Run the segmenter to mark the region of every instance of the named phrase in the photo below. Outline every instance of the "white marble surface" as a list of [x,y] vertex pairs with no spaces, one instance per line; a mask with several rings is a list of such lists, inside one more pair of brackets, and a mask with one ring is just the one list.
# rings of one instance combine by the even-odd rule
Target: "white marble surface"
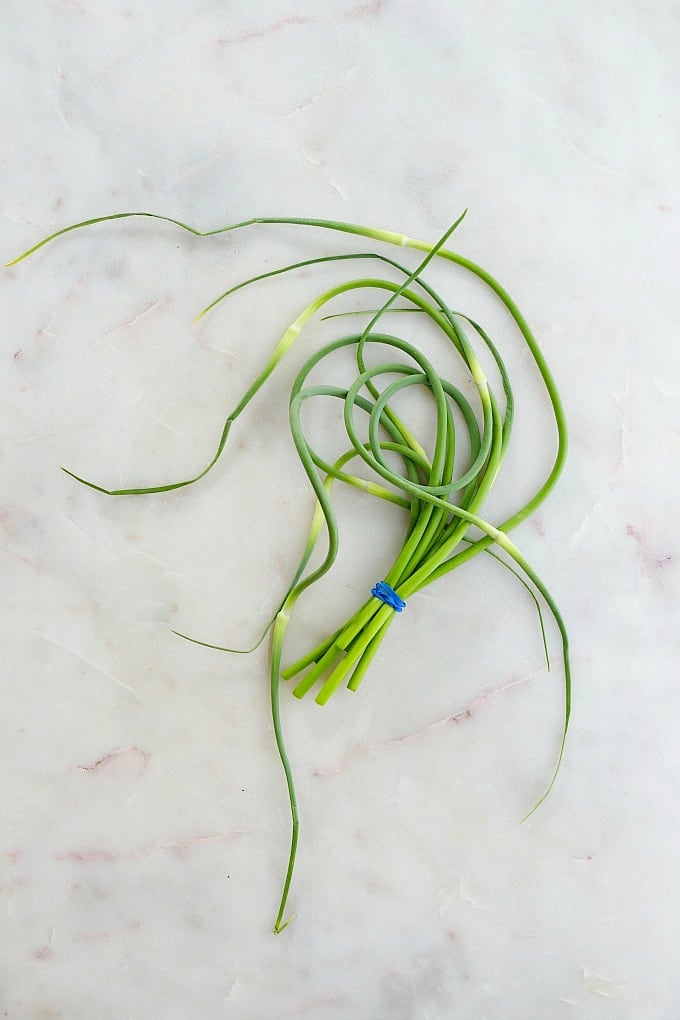
[[[227,458],[201,485],[165,496],[113,501],[76,485],[57,469],[62,464],[112,485],[180,478],[210,455],[225,411],[328,270],[241,295],[195,327],[191,318],[215,293],[249,273],[299,257],[355,248],[350,240],[266,227],[203,243],[151,222],[116,224],[69,236],[2,276],[1,517],[2,745],[0,1011],[9,1018],[312,1020],[675,1020],[680,1014],[678,583],[678,124],[678,6],[673,0],[580,3],[267,0],[261,3],[8,1],[3,4],[2,254],[8,258],[53,229],[91,215],[141,207],[208,227],[256,215],[309,215],[358,221],[434,240],[465,206],[471,209],[455,247],[492,270],[516,298],[540,338],[563,393],[572,434],[569,464],[555,494],[515,537],[558,596],[571,631],[575,673],[574,719],[563,770],[552,797],[526,825],[517,822],[540,792],[554,758],[562,703],[559,656],[546,674],[531,609],[511,578],[479,560],[411,602],[357,696],[340,694],[324,709],[283,696],[283,715],[302,804],[301,850],[291,901],[298,918],[280,938],[270,933],[289,839],[286,801],[269,719],[265,650],[234,660],[179,642],[169,625],[219,641],[250,641],[285,588],[312,505],[286,431],[286,394],[295,368],[326,332],[315,326],[232,436]],[[489,324],[508,358],[519,398],[517,441],[490,511],[499,514],[545,472],[554,444],[545,402],[517,337],[493,301],[451,268],[435,275],[461,305]],[[342,498],[344,552],[333,584],[301,606],[290,647],[301,650],[359,601],[399,530],[388,511],[366,531],[361,498]]]

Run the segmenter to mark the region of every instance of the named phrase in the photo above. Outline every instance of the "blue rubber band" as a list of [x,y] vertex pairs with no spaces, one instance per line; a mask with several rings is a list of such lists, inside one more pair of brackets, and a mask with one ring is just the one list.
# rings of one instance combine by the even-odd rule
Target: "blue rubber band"
[[371,590],[371,594],[380,601],[389,606],[396,612],[401,613],[406,604],[391,587],[391,586],[384,581],[379,581]]

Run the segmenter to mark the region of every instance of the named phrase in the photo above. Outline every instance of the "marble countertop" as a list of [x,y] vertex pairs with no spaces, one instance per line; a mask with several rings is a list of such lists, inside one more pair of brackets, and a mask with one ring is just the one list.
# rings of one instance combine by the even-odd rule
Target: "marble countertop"
[[[680,23],[672,0],[582,4],[273,0],[256,3],[56,1],[5,5],[1,217],[3,262],[63,225],[106,213],[145,209],[207,229],[259,215],[350,220],[434,242],[465,207],[469,211],[452,247],[488,268],[514,295],[539,339],[565,400],[571,443],[567,468],[551,498],[513,536],[557,597],[570,630],[574,671],[574,713],[563,768],[551,796],[525,824],[518,822],[542,792],[556,756],[564,697],[559,640],[549,628],[553,670],[547,673],[530,599],[492,560],[481,556],[411,600],[356,695],[341,691],[325,708],[282,694],[283,723],[297,783],[303,828],[290,904],[297,917],[280,937],[271,933],[290,838],[288,810],[270,722],[266,645],[250,656],[229,656],[181,642],[170,627],[222,644],[253,642],[281,597],[303,547],[313,502],[287,431],[287,397],[296,370],[334,324],[314,322],[236,426],[219,466],[196,486],[156,496],[113,499],[80,486],[57,469],[62,465],[111,487],[161,483],[193,473],[211,457],[227,410],[248,385],[287,325],[339,271],[327,265],[244,292],[195,324],[193,318],[215,295],[249,275],[296,260],[372,247],[370,243],[298,228],[261,226],[206,240],[150,220],[127,220],[69,234],[3,274],[0,535],[3,652],[0,1013],[12,1020],[218,1020],[675,1020],[680,1013],[678,498],[679,439],[677,58]],[[432,274],[453,302],[488,325],[509,363],[518,398],[516,438],[487,514],[496,521],[545,475],[556,447],[549,407],[518,333],[493,296],[454,267],[436,266]],[[344,544],[334,577],[298,606],[289,647],[301,653],[359,604],[400,537],[397,509],[368,520],[361,494],[338,494]]]

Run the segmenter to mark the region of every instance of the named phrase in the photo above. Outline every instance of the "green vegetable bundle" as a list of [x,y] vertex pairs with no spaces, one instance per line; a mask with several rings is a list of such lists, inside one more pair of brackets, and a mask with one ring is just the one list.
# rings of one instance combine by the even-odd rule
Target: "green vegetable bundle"
[[[548,605],[561,636],[565,679],[565,706],[563,732],[555,771],[538,807],[553,786],[563,754],[571,707],[571,685],[567,630],[554,598],[507,534],[540,506],[554,486],[565,462],[567,440],[564,413],[554,380],[529,326],[508,293],[486,270],[443,246],[465,214],[433,245],[402,235],[339,222],[312,219],[260,218],[205,232],[168,217],[143,212],[115,214],[78,223],[52,234],[7,265],[14,265],[63,234],[93,224],[139,216],[169,222],[197,236],[208,237],[256,224],[284,224],[342,232],[427,253],[414,271],[384,254],[361,252],[308,259],[246,280],[217,297],[201,316],[239,289],[269,278],[323,262],[388,266],[398,282],[375,275],[345,280],[316,297],[286,329],[265,366],[226,419],[215,455],[197,475],[181,481],[141,488],[109,489],[66,471],[79,482],[112,496],[160,493],[190,485],[206,475],[220,459],[233,424],[261,388],[312,317],[334,299],[349,292],[378,292],[387,296],[381,307],[366,312],[367,326],[324,345],[300,369],[290,394],[290,423],[294,444],[317,499],[306,548],[288,589],[263,637],[271,630],[271,706],[275,737],[288,789],[292,828],[288,864],[274,930],[283,931],[298,842],[299,820],[293,777],[283,738],[280,715],[280,680],[297,679],[292,693],[299,698],[316,688],[316,702],[323,706],[341,684],[356,692],[392,622],[413,595],[483,551],[499,560],[526,586],[537,608],[545,652],[548,657],[541,603]],[[545,386],[556,424],[557,450],[552,469],[530,500],[499,525],[490,524],[482,515],[483,505],[500,471],[511,435],[514,396],[502,356],[482,326],[450,306],[425,278],[426,267],[435,258],[446,260],[477,276],[500,300],[520,331]],[[400,551],[364,603],[334,632],[297,662],[282,669],[286,631],[298,597],[331,569],[338,551],[338,531],[331,496],[336,480],[403,509],[403,538]],[[328,462],[312,446],[303,428],[302,413],[306,401],[328,398],[342,403],[348,448],[335,462]],[[451,356],[443,375],[412,342],[376,326],[383,317],[394,312],[415,312],[427,317],[445,339]],[[435,409],[434,442],[421,442],[393,408],[398,395],[416,386]],[[332,356],[345,348],[353,351],[358,371],[350,387],[308,381],[332,363]],[[494,394],[474,348],[481,343],[497,367],[503,393],[501,401]],[[447,378],[455,367],[474,383],[478,405],[475,409],[462,391]],[[327,553],[318,568],[307,569],[320,535],[326,535]],[[371,468],[371,480],[354,473],[358,462]]]

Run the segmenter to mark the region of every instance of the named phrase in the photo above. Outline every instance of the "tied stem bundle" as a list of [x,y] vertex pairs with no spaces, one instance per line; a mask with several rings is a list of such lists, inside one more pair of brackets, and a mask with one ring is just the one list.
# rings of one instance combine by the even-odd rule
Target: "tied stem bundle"
[[[288,589],[257,645],[271,630],[270,697],[275,738],[286,781],[291,815],[291,840],[282,894],[273,931],[283,931],[299,836],[299,818],[293,776],[282,733],[280,713],[280,680],[294,681],[293,694],[299,699],[316,689],[315,702],[324,706],[342,684],[356,692],[394,619],[412,596],[480,553],[492,555],[517,577],[529,592],[537,610],[546,658],[550,669],[542,606],[547,606],[557,626],[562,646],[565,690],[563,727],[556,765],[547,788],[530,813],[540,805],[553,787],[563,756],[571,708],[570,661],[566,626],[553,596],[508,535],[549,496],[562,469],[568,445],[564,412],[554,379],[527,322],[507,292],[486,270],[444,246],[466,213],[433,245],[403,235],[342,222],[295,218],[258,218],[204,232],[177,220],[148,212],[125,212],[84,221],[58,230],[7,264],[14,265],[67,232],[113,220],[144,217],[169,223],[202,238],[258,224],[281,224],[340,232],[426,253],[414,271],[383,253],[363,252],[326,255],[262,273],[224,291],[199,314],[198,319],[237,291],[269,278],[321,263],[381,265],[390,269],[397,281],[376,274],[343,281],[314,298],[285,330],[267,363],[226,419],[215,454],[203,468],[188,479],[152,486],[108,489],[63,468],[75,480],[109,496],[139,495],[171,491],[197,482],[215,466],[225,448],[232,425],[269,378],[314,315],[343,294],[368,291],[386,296],[379,308],[363,313],[370,318],[363,330],[339,337],[316,350],[300,369],[290,392],[289,415],[293,442],[317,500],[305,549]],[[501,353],[479,323],[451,308],[424,276],[434,258],[452,263],[481,280],[499,299],[517,327],[536,366],[551,405],[558,443],[551,471],[530,499],[497,526],[482,517],[483,506],[501,469],[511,435],[514,404],[512,388]],[[344,624],[294,664],[282,666],[288,624],[299,597],[331,570],[340,544],[331,495],[337,480],[400,508],[404,531],[401,549],[371,593]],[[311,446],[302,421],[305,403],[326,398],[341,402],[348,449],[332,463]],[[375,327],[383,317],[392,312],[414,312],[426,317],[447,343],[449,369],[442,375],[412,341]],[[434,442],[421,442],[394,409],[395,398],[415,388],[422,390],[435,412]],[[350,386],[311,382],[309,376],[328,370],[335,353],[351,350],[358,372]],[[497,369],[503,393],[501,401],[494,393],[474,347],[482,345]],[[477,409],[448,377],[455,363],[475,388]],[[307,570],[320,535],[325,534],[328,546],[322,562],[314,570]],[[230,652],[237,651],[174,632],[197,644]],[[354,472],[353,461],[371,468],[370,480]]]

